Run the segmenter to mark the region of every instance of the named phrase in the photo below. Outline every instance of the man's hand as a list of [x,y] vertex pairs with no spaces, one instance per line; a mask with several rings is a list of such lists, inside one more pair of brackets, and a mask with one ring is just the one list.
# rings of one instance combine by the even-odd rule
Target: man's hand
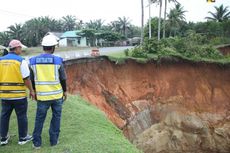
[[67,92],[64,92],[63,95],[63,100],[66,101],[67,97]]
[[30,97],[32,100],[36,100],[36,95],[34,91],[32,91],[34,90],[30,91]]

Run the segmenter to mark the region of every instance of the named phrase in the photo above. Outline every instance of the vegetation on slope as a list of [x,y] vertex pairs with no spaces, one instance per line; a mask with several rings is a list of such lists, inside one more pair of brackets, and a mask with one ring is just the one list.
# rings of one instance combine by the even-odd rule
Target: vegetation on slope
[[[44,153],[137,153],[139,152],[123,135],[121,131],[110,122],[102,112],[82,99],[81,97],[77,96],[69,96],[69,99],[64,103],[63,108],[62,124],[61,128],[60,139],[60,143],[55,147],[50,147],[49,142],[49,138],[48,133],[50,117],[51,112],[49,112],[44,127],[42,136],[43,138],[43,144],[41,150],[33,151],[32,144],[31,142],[23,146],[19,146],[17,143],[18,139],[17,129],[17,125],[15,113],[12,114],[10,126],[10,134],[12,137],[8,146],[0,147],[1,152],[8,153],[16,152],[21,153],[29,153],[33,152]],[[30,101],[29,104],[28,116],[29,124],[29,130],[31,134],[34,126],[35,113],[36,107],[36,102]]]

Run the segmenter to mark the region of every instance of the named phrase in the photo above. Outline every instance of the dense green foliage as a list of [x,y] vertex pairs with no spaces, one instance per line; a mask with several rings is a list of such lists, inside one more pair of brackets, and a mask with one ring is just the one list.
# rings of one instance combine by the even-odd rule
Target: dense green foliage
[[199,34],[194,33],[190,33],[185,37],[172,37],[164,39],[162,39],[159,41],[158,41],[155,39],[146,39],[145,44],[144,42],[143,50],[147,51],[149,53],[162,54],[162,55],[170,53],[170,52],[175,53],[175,52],[183,55],[187,57],[193,57],[202,58],[204,57],[214,59],[219,58],[223,57],[222,56],[219,51],[212,46],[213,45],[208,44],[208,41],[205,36],[203,36]]
[[[209,14],[213,17],[206,17],[207,21],[203,22],[199,22],[195,23],[191,22],[186,22],[185,16],[186,10],[184,10],[183,6],[180,5],[180,3],[176,3],[174,8],[173,8],[168,12],[167,17],[164,22],[159,23],[161,24],[165,23],[165,34],[166,38],[169,37],[174,36],[185,37],[191,30],[202,35],[208,36],[207,37],[211,44],[216,45],[221,44],[230,43],[230,27],[229,29],[230,21],[230,15],[229,6],[226,7],[222,5],[218,6],[220,7],[215,6],[215,12],[209,12]],[[157,37],[158,25],[159,18],[156,17],[151,19],[151,31],[152,37]],[[145,28],[145,37],[149,37],[149,24],[148,22]],[[160,27],[160,31],[164,30]]]
[[213,17],[207,17],[208,20],[205,22],[199,22],[195,23],[191,22],[186,22],[185,20],[183,7],[179,4],[175,4],[175,8],[171,9],[167,16],[168,17],[165,21],[166,23],[165,36],[167,37],[160,40],[156,39],[158,35],[157,36],[158,24],[159,18],[156,17],[151,19],[151,25],[152,37],[153,38],[149,39],[149,27],[147,23],[145,30],[145,40],[142,46],[137,47],[132,50],[132,56],[136,58],[137,57],[146,58],[154,57],[177,56],[188,59],[193,60],[200,60],[217,61],[222,63],[229,62],[229,57],[225,57],[217,50],[215,46],[225,44],[230,44],[230,27],[229,29],[230,21],[230,12],[226,6],[225,8],[222,4],[220,7],[215,7],[216,12],[209,12]]
[[[103,33],[102,37],[106,37],[108,41],[114,40],[113,41],[121,40],[138,36],[140,36],[140,28],[136,26],[132,25],[129,19],[125,17],[121,18],[120,17],[116,20],[106,25],[105,25],[103,20],[100,19],[96,20],[91,20],[85,23],[84,24],[82,20],[78,20],[75,16],[68,15],[58,19],[54,19],[47,16],[34,18],[27,21],[23,24],[17,24],[9,26],[7,31],[0,32],[0,45],[8,46],[9,41],[12,39],[18,39],[22,41],[26,45],[30,47],[32,46],[36,46],[40,45],[41,40],[47,32],[62,32],[76,30],[85,30],[90,31],[94,30],[94,36],[98,33]],[[91,45],[95,45],[94,39],[90,36]],[[112,35],[108,39],[108,32]]]
[[[170,25],[171,24],[166,24],[166,37],[175,36],[181,37],[185,37],[186,35],[192,31],[201,35],[202,35],[206,36],[209,41],[214,45],[229,43],[230,43],[230,30],[229,26],[230,24],[230,20],[228,20],[221,22],[209,21],[205,22],[201,22],[195,23],[182,21],[178,27],[173,29],[172,28]],[[157,24],[158,18],[153,18],[151,21],[152,33],[152,37],[157,37]],[[148,27],[146,24],[145,31],[145,37],[148,37],[149,33]]]
[[[27,144],[23,146],[17,145],[18,138],[16,117],[14,113],[12,114],[10,126],[10,131],[11,139],[8,146],[0,147],[1,152],[8,153],[18,152],[19,153],[29,153],[33,152],[46,153],[138,153],[139,151],[125,138],[120,130],[108,120],[104,114],[99,110],[95,107],[84,101],[81,97],[77,96],[69,96],[69,99],[64,103],[63,108],[62,121],[60,137],[60,143],[55,147],[50,147],[49,142],[49,136],[48,132],[51,115],[50,111],[48,112],[46,121],[44,125],[44,129],[42,135],[43,140],[43,144],[41,150],[34,151],[32,147],[32,143]],[[36,102],[29,101],[29,105],[28,116],[29,129],[30,133],[32,132],[34,125]]]
[[143,46],[139,46],[129,51],[129,55],[132,57],[145,59],[145,61],[149,59],[155,59],[155,60],[159,59],[163,57],[178,57],[189,60],[194,61],[203,61],[221,63],[230,63],[230,56],[223,56],[210,41],[207,37],[207,36],[195,33],[192,31],[189,33],[184,37],[171,37],[163,39],[162,38],[159,42],[156,37],[151,39],[146,38],[144,42]]

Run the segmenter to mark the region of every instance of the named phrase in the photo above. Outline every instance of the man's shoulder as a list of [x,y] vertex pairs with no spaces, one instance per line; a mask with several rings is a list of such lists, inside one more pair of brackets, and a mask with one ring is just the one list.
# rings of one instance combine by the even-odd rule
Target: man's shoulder
[[29,60],[29,63],[32,64],[36,63],[35,62],[35,60],[37,56],[33,56],[35,57],[31,57]]
[[6,59],[6,60],[10,59],[11,60],[15,60],[21,62],[25,59],[24,58],[18,55],[14,54],[8,54],[4,56],[3,55],[2,59]]
[[32,57],[29,59],[30,63],[31,64],[35,64],[36,63],[36,59],[39,58],[53,58],[54,59],[54,63],[57,64],[62,64],[63,60],[63,58],[55,55],[49,54],[51,55],[46,55],[42,54],[37,56]]
[[60,65],[63,61],[63,58],[59,56],[53,55],[56,62],[60,63]]

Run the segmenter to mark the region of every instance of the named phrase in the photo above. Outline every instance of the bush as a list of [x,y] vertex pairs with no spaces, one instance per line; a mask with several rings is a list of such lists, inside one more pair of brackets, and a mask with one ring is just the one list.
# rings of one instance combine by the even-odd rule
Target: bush
[[146,39],[144,42],[143,47],[139,47],[134,49],[132,53],[133,58],[134,57],[147,57],[147,54],[155,54],[159,56],[181,55],[188,58],[197,59],[205,58],[214,59],[219,59],[223,57],[223,55],[215,48],[211,45],[209,45],[209,41],[208,41],[207,37],[200,34],[198,34],[193,31],[189,31],[186,33],[186,37],[172,37],[164,39],[162,39],[159,41],[155,38],[150,39]]
[[158,55],[161,56],[165,56],[176,55],[177,53],[175,50],[175,49],[168,47],[166,47],[164,48],[158,52]]
[[147,58],[147,53],[143,51],[144,50],[140,47],[134,47],[136,48],[132,49],[131,55],[132,57],[141,58]]
[[218,50],[211,46],[210,45],[206,45],[206,46],[201,47],[201,54],[200,52],[201,57],[203,57],[215,59],[222,58],[223,56]]
[[210,58],[214,59],[222,57],[221,56],[220,52],[213,47],[214,46],[208,45],[207,44],[209,43],[207,37],[193,32],[189,32],[186,37],[182,38],[181,38],[175,42],[174,46],[176,49],[178,51],[184,55],[185,56],[191,58]]
[[226,44],[230,44],[230,38],[222,37],[214,37],[216,38],[212,38],[210,41],[210,44],[215,45]]
[[125,49],[124,52],[125,56],[129,56],[129,49]]

